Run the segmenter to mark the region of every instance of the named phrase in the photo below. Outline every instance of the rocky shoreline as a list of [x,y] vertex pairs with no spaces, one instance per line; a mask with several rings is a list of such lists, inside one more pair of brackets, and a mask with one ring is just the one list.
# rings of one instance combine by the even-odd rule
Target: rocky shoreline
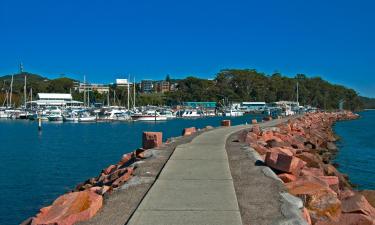
[[132,201],[126,202],[129,208],[128,212],[122,212],[123,219],[121,224],[129,218],[136,207],[148,190],[177,145],[189,142],[197,135],[203,131],[213,129],[210,125],[200,131],[193,127],[184,129],[182,134],[183,136],[168,139],[164,144],[162,141],[162,132],[144,132],[142,138],[142,147],[122,156],[118,163],[109,166],[103,169],[97,177],[90,178],[79,184],[71,191],[58,197],[51,205],[40,209],[40,212],[33,217],[31,217],[22,222],[21,225],[44,225],[48,224],[65,225],[69,225],[88,222],[96,215],[102,213],[106,202],[112,196],[120,194],[123,198],[131,199]]
[[319,113],[307,114],[301,117],[292,119],[287,122],[274,127],[262,129],[256,125],[249,131],[243,131],[239,136],[239,140],[246,143],[257,152],[262,157],[264,164],[270,167],[284,183],[289,193],[302,199],[304,207],[301,213],[308,224],[325,225],[357,225],[375,224],[374,191],[369,191],[359,192],[353,189],[349,181],[348,176],[339,172],[331,163],[331,161],[338,150],[335,143],[338,139],[333,132],[332,127],[336,121],[345,120],[357,119],[358,115],[348,112],[338,112],[336,113]]

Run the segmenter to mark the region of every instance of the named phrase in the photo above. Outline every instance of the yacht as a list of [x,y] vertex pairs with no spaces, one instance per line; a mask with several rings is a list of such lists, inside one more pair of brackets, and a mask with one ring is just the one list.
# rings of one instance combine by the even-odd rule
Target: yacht
[[131,119],[131,117],[127,111],[123,110],[113,109],[113,110],[105,112],[104,115],[105,115],[103,119],[105,120],[112,121],[126,121]]
[[223,112],[224,116],[230,117],[234,117],[243,116],[244,114],[245,113],[239,110],[233,109],[228,109],[230,110],[225,110],[224,114]]
[[138,121],[162,121],[167,120],[167,116],[161,114],[155,110],[149,110],[143,113],[136,113],[131,116],[132,119]]
[[179,111],[178,114],[179,116],[185,118],[192,118],[203,117],[204,115],[204,113],[202,111],[193,109],[185,109],[187,110]]
[[82,113],[81,113],[78,119],[78,122],[95,122],[97,121],[97,117],[92,115],[91,116],[89,112],[84,112]]
[[55,108],[51,110],[50,109],[50,113],[47,117],[49,121],[63,121],[62,111],[58,108],[57,107]]

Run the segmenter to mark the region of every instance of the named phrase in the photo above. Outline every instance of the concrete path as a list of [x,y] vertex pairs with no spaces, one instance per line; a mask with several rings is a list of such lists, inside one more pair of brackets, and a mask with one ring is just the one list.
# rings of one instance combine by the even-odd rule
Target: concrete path
[[194,138],[192,142],[178,146],[162,171],[160,175],[137,209],[128,223],[130,225],[222,225],[242,225],[241,217],[232,178],[225,147],[226,141],[230,134],[249,127],[250,126],[235,126],[237,127],[221,128],[215,129],[204,133]]

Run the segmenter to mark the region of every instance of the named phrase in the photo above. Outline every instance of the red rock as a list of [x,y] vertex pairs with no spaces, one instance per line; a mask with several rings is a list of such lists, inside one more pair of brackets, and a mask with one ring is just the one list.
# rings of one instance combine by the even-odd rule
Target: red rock
[[61,196],[54,201],[52,205],[41,209],[39,214],[32,220],[32,225],[44,225],[48,224],[65,225],[71,225],[79,221],[84,221],[89,219],[93,217],[98,211],[102,206],[103,200],[102,196],[95,193],[87,190],[87,191],[76,192],[72,192]]
[[249,144],[254,143],[258,142],[257,141],[257,137],[258,137],[255,133],[251,132],[250,132],[246,135],[245,142]]
[[123,165],[130,161],[133,157],[133,153],[126,153],[128,154],[124,154],[121,159],[119,163],[117,164],[119,165]]
[[127,168],[127,171],[118,178],[112,183],[111,187],[116,188],[122,185],[131,178],[133,172],[133,168]]
[[273,139],[274,137],[273,132],[271,131],[264,131],[263,133],[262,131],[261,137],[263,140],[267,142],[268,141]]
[[315,155],[307,152],[303,152],[300,154],[295,156],[301,159],[307,163],[306,166],[311,167],[320,168],[321,160],[320,158]]
[[375,190],[364,190],[359,192],[361,193],[359,194],[362,194],[373,207],[375,207]]
[[268,149],[272,152],[274,152],[287,155],[289,156],[293,156],[294,154],[293,149],[292,149],[285,147],[276,147]]
[[309,210],[310,214],[313,224],[319,221],[324,221],[333,219],[337,219],[341,213],[341,202],[339,201],[335,192],[331,190],[325,182],[317,178],[313,177],[301,177],[295,181],[285,184],[290,193],[296,196],[301,198],[304,202],[305,207]]
[[285,173],[281,173],[283,174],[279,174],[278,176],[284,183],[288,183],[296,180],[297,178],[297,177],[291,174]]
[[187,136],[191,135],[197,131],[195,127],[192,127],[188,128],[184,128],[183,132],[183,136]]
[[226,126],[227,127],[231,126],[231,120],[222,120],[221,122],[221,126]]
[[308,210],[304,207],[302,210],[302,216],[306,221],[309,225],[312,225],[312,223],[310,215]]
[[359,194],[355,194],[355,195],[342,200],[342,211],[346,213],[361,213],[365,215],[369,216],[375,219],[375,209],[371,206],[363,195]]
[[256,133],[254,134],[259,135],[261,132],[260,126],[258,125],[253,125],[251,129],[251,132]]
[[301,169],[305,164],[303,161],[296,157],[287,155],[281,153],[273,152],[267,152],[266,157],[265,163],[270,167],[277,170],[289,173],[291,173],[294,175],[298,175]]
[[362,214],[352,213],[345,213],[340,216],[339,220],[335,221],[331,220],[325,221],[320,221],[315,224],[316,225],[374,225],[375,223],[374,219]]
[[154,148],[159,147],[162,145],[162,132],[143,132],[143,136],[142,141],[143,145],[143,149],[150,149]]
[[[318,176],[318,178],[324,181],[329,185],[331,189],[335,190],[336,187],[337,187],[338,190],[339,181],[338,177],[334,176]],[[334,186],[335,188],[333,188]]]
[[339,199],[341,200],[355,195],[355,192],[349,189],[344,189],[346,190],[340,190],[339,195]]
[[102,173],[105,173],[103,174],[107,175],[111,173],[118,168],[116,167],[118,166],[112,165],[110,165],[110,166],[103,170]]
[[268,149],[258,144],[253,142],[254,143],[250,143],[250,147],[254,148],[255,152],[256,151],[261,155],[265,155],[267,153]]
[[318,168],[314,168],[304,167],[301,171],[300,175],[303,176],[314,176],[318,177],[320,176],[324,176],[324,173],[322,169]]
[[257,124],[257,119],[252,119],[251,123],[253,124]]

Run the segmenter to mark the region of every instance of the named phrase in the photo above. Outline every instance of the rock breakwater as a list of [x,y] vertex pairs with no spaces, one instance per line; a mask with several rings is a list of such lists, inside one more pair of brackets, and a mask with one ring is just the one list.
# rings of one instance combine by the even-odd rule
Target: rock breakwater
[[274,127],[266,128],[261,129],[258,125],[254,125],[251,130],[242,132],[239,136],[240,141],[245,142],[256,151],[260,154],[265,164],[271,168],[285,184],[288,192],[300,198],[304,202],[304,207],[301,213],[309,224],[324,225],[333,225],[337,224],[344,225],[375,224],[375,210],[364,196],[358,192],[352,189],[347,176],[339,172],[330,162],[337,150],[335,143],[338,139],[334,134],[332,127],[335,122],[342,120],[349,120],[358,118],[358,115],[348,112],[337,112],[333,113],[315,113],[307,114],[301,117],[292,119],[287,122]]

